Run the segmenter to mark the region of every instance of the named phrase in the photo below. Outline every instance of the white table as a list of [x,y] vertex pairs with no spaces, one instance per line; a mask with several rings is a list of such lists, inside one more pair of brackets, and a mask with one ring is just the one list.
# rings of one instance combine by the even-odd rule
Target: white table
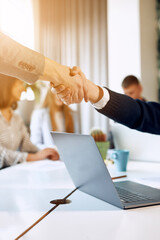
[[[71,204],[59,206],[55,211],[50,214],[24,236],[20,239],[33,240],[65,240],[127,240],[160,240],[160,206],[155,206],[129,210],[122,210],[109,204],[79,191],[77,191],[68,198],[73,202]],[[23,164],[8,168],[0,171],[0,240],[10,240],[15,238],[52,207],[50,200],[58,198],[63,198],[75,188],[65,168],[62,163],[57,163],[49,161],[41,162]],[[160,164],[156,163],[133,162],[129,162],[127,174],[129,179],[133,180],[147,176],[160,176]]]

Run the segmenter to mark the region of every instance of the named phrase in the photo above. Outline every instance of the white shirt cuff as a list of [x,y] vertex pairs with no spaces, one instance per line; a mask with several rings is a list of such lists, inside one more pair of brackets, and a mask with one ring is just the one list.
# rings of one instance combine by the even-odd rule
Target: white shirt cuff
[[103,91],[103,97],[96,103],[95,103],[91,105],[97,109],[101,109],[107,104],[110,99],[110,96],[108,90],[105,88],[103,88],[101,87]]

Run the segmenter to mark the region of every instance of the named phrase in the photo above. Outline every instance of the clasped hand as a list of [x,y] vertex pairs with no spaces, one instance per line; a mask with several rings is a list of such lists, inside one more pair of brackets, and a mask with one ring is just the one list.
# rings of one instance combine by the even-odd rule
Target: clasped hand
[[72,83],[70,82],[71,87],[67,87],[61,84],[62,85],[54,86],[52,83],[50,84],[52,88],[51,89],[52,92],[57,94],[60,99],[66,104],[68,105],[74,103],[80,103],[84,98],[85,102],[87,102],[89,101],[88,94],[87,80],[85,76],[79,67],[72,67],[74,68],[70,69],[70,76],[72,76]]

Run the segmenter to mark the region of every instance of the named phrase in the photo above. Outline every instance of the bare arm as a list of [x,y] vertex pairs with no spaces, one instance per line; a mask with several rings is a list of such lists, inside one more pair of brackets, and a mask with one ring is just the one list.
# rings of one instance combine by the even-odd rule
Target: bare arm
[[60,159],[58,152],[54,149],[50,148],[46,148],[42,150],[41,150],[36,153],[29,153],[26,160],[29,161],[33,161],[42,160],[48,158],[48,159],[53,160],[55,161]]

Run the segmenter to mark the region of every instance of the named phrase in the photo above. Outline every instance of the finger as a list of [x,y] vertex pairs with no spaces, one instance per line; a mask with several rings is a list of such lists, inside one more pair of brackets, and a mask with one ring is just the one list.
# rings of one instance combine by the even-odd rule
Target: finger
[[50,159],[50,160],[54,161],[58,161],[59,159],[60,158],[52,157],[48,159]]
[[59,154],[55,149],[51,148],[48,149],[48,154],[52,156],[57,156],[58,158]]
[[84,101],[87,102],[89,101],[88,90],[84,90]]
[[54,160],[56,158],[54,156],[50,155],[48,157],[49,160]]
[[88,90],[87,83],[87,79],[84,73],[82,72],[78,74],[81,76],[83,83],[84,99],[86,103],[87,102],[89,101]]
[[86,79],[86,78],[85,74],[81,71],[80,70],[78,74],[83,78],[81,79]]
[[59,160],[59,155],[57,154],[53,154],[55,155],[50,155],[49,158],[51,160]]
[[78,93],[78,94],[77,102],[75,103],[79,103],[83,100],[84,94],[83,88],[81,88]]
[[45,148],[45,153],[47,156],[54,155],[55,154],[55,150],[51,148],[47,148],[46,150]]
[[60,99],[64,99],[70,97],[71,93],[71,90],[68,88],[64,89],[66,90],[60,92],[60,93],[57,94]]
[[[78,82],[77,83],[77,91],[78,89],[77,99],[73,101],[77,102],[75,103],[80,103],[83,99],[84,97],[86,102],[88,99],[88,94],[86,86],[85,88],[86,79],[87,78],[83,77],[82,78],[83,74],[82,72],[82,77],[79,73],[79,78],[77,78]],[[76,94],[73,95],[76,96]]]
[[50,87],[54,87],[54,85],[51,81],[50,83]]
[[71,68],[70,71],[70,75],[73,76],[80,73],[81,71],[81,69],[79,67],[75,66]]
[[73,103],[74,103],[73,100],[71,93],[70,95],[63,98],[61,98],[61,102],[62,100],[64,104],[69,105]]
[[54,153],[56,154],[57,159],[60,159],[59,153],[58,152]]
[[51,88],[51,92],[55,94],[56,94],[60,93],[66,89],[67,88],[63,85],[59,85],[55,87],[53,87]]
[[89,96],[88,91],[87,82],[85,82],[84,85],[83,89],[84,93],[84,98],[85,102],[88,102],[89,100]]

